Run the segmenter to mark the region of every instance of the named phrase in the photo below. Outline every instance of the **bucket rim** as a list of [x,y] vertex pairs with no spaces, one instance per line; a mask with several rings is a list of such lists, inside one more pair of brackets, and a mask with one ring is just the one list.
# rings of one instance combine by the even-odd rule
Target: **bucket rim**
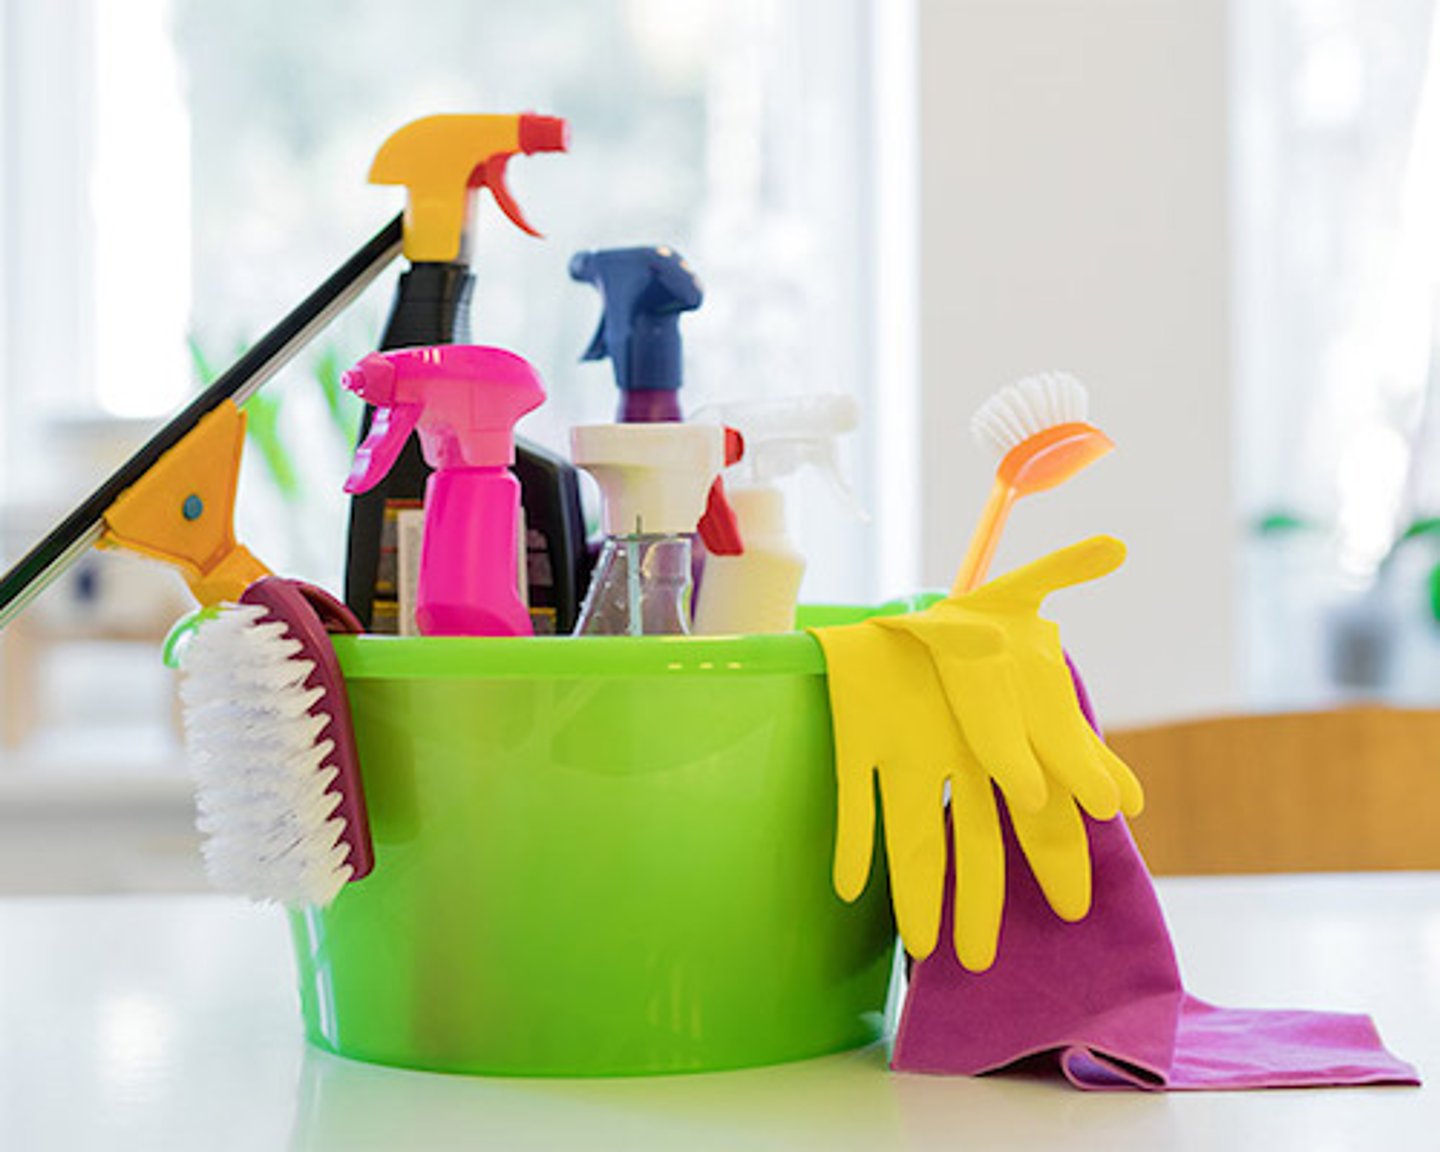
[[[333,636],[335,650],[346,680],[527,679],[588,679],[593,677],[696,676],[824,676],[826,663],[818,641],[804,630],[770,635],[611,637],[402,637],[383,635]],[[804,606],[799,615],[800,628],[837,626],[858,623],[871,616],[911,611],[933,597],[924,596],[892,601],[877,608],[836,605]]]

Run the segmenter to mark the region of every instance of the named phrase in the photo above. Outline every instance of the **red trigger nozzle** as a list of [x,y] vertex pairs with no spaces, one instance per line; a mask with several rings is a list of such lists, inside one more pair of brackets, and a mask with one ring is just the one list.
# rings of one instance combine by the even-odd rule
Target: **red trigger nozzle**
[[[736,556],[745,553],[737,515],[725,495],[723,479],[717,475],[708,493],[706,510],[698,525],[698,532],[707,551],[713,555]],[[744,440],[740,430],[725,426],[724,456],[726,468],[739,462],[744,456]]]

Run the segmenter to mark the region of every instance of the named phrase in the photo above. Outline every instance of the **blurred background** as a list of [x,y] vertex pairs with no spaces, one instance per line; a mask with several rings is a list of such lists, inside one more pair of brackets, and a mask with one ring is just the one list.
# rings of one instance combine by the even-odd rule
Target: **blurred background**
[[[365,183],[375,149],[400,124],[435,111],[541,111],[570,119],[571,153],[517,159],[510,186],[545,240],[524,237],[485,202],[476,247],[475,339],[518,350],[540,368],[551,397],[521,431],[558,448],[570,423],[608,418],[615,403],[608,365],[578,363],[599,314],[596,295],[565,272],[579,248],[665,242],[683,251],[706,283],[706,304],[685,320],[688,408],[735,397],[845,390],[859,398],[864,423],[843,449],[843,471],[870,519],[857,521],[814,473],[790,491],[811,601],[869,602],[951,581],[996,463],[970,440],[968,417],[994,389],[1032,371],[1068,369],[1090,386],[1091,414],[1120,450],[1062,490],[1021,503],[996,562],[1003,569],[1097,531],[1126,539],[1131,560],[1113,579],[1057,598],[1055,609],[1107,722],[1123,724],[1233,710],[1317,707],[1360,698],[1431,704],[1440,693],[1440,492],[1434,351],[1440,284],[1440,67],[1431,0],[698,0],[529,0],[216,4],[180,0],[0,0],[0,561],[8,566],[196,392],[400,208],[399,191]],[[139,889],[201,885],[170,682],[157,645],[188,599],[169,572],[124,556],[92,556],[0,637],[0,891]],[[376,344],[393,284],[392,272],[260,395],[242,479],[238,534],[272,568],[340,588],[345,529],[342,492],[358,411],[328,403],[325,382]]]

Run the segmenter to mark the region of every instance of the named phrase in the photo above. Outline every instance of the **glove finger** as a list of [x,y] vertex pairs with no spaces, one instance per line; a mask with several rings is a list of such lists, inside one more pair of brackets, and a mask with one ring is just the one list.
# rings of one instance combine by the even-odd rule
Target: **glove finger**
[[1097,755],[1116,785],[1119,793],[1119,808],[1128,818],[1137,816],[1144,810],[1144,793],[1141,783],[1127,763],[1117,754],[1092,730],[1091,738],[1096,746]]
[[833,866],[833,882],[836,893],[846,902],[853,902],[863,893],[870,875],[875,837],[875,810],[873,769],[857,767],[863,761],[856,759],[846,767],[837,751],[837,808],[836,839]]
[[1087,830],[1083,819],[1073,800],[1058,790],[1053,790],[1050,801],[1037,813],[1010,812],[1018,843],[1048,903],[1061,919],[1072,922],[1082,919],[1089,911],[1092,893],[1092,876]]
[[[1045,717],[1030,731],[1036,752],[1051,780],[1051,790],[1071,796],[1091,816],[1102,821],[1114,818],[1120,810],[1121,796],[1119,787],[1098,754],[1096,742],[1088,731],[1073,730],[1055,717]],[[1038,717],[1041,709],[1033,708],[1031,713]]]
[[937,669],[952,711],[980,768],[999,785],[1011,807],[1034,812],[1045,803],[1047,788],[1044,772],[1026,734],[1025,709],[1012,661],[1008,660],[960,661],[937,659]]
[[951,808],[953,849],[956,868],[953,914],[953,944],[958,961],[968,970],[981,973],[991,967],[996,957],[1005,896],[1005,855],[994,790],[988,778],[972,765],[952,774]]
[[938,771],[918,771],[920,764],[886,765],[881,772],[881,800],[892,901],[898,930],[908,952],[918,959],[926,957],[935,948],[941,919],[945,866],[945,834],[943,810],[943,782]]
[[1025,700],[1025,724],[1035,752],[1052,782],[1073,796],[1089,814],[1100,820],[1112,819],[1120,809],[1121,791],[1099,752],[1100,743],[1080,710],[1072,679],[1063,662],[1057,664],[1044,663],[1032,665],[1030,680],[1032,695]]
[[833,884],[838,895],[847,902],[856,900],[865,889],[871,869],[875,835],[875,772],[878,750],[870,736],[869,722],[873,715],[865,701],[866,653],[874,649],[861,625],[842,628],[817,630],[813,633],[825,653],[837,784],[836,840],[833,867]]
[[1101,578],[1113,571],[1123,563],[1126,553],[1125,545],[1116,538],[1101,535],[1093,537],[1056,551],[992,580],[971,594],[969,599],[978,607],[990,602],[1024,606],[1036,610],[1048,595],[1057,590]]

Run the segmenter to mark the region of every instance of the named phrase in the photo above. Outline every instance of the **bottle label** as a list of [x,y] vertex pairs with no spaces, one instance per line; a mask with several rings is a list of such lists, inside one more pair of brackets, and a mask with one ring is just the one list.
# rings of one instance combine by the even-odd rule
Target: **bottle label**
[[[402,631],[402,620],[406,614],[401,608],[403,573],[407,557],[402,554],[402,522],[406,517],[418,515],[423,507],[422,500],[386,500],[382,524],[372,611],[371,631],[382,634],[414,634]],[[418,567],[418,546],[409,562]],[[407,616],[413,621],[413,592]],[[412,591],[414,571],[409,577]]]
[[525,532],[523,553],[524,583],[528,590],[528,606],[535,635],[556,635],[558,614],[553,561],[549,537],[544,531],[529,526]]
[[394,521],[397,541],[396,559],[398,590],[398,606],[397,629],[400,636],[420,636],[416,621],[419,575],[424,533],[424,514],[421,509],[407,508],[398,511]]

